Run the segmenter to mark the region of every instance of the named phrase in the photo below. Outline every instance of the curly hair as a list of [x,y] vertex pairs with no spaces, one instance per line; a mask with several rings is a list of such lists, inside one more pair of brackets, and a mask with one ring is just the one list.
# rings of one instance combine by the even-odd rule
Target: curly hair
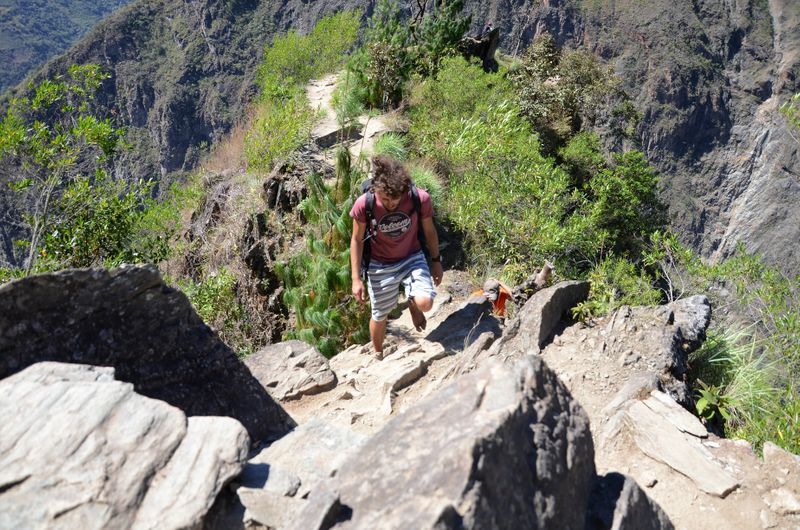
[[390,197],[399,197],[408,192],[410,188],[411,180],[409,173],[405,167],[398,161],[386,155],[377,155],[372,158],[373,171],[374,175],[372,184],[375,191],[379,191]]

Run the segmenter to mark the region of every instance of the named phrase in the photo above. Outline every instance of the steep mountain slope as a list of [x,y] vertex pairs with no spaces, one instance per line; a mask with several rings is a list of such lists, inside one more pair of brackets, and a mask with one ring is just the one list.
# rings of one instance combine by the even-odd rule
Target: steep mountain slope
[[[665,191],[674,224],[688,242],[708,257],[726,256],[741,241],[787,271],[800,271],[800,252],[793,243],[800,239],[800,215],[793,206],[800,197],[800,153],[777,110],[790,94],[800,89],[800,5],[790,0],[737,0],[725,5],[709,0],[652,0],[644,4],[633,0],[523,0],[512,4],[495,0],[485,3],[465,1],[475,31],[489,21],[501,29],[502,47],[510,53],[521,52],[539,32],[549,31],[561,46],[585,46],[612,63],[643,117],[638,130],[639,144],[664,175]],[[293,27],[305,32],[324,14],[348,8],[362,8],[368,16],[375,4],[361,0],[326,0],[308,3],[296,1],[208,0],[192,3],[162,0],[136,3],[114,14],[62,57],[39,72],[39,77],[55,75],[73,62],[99,62],[112,73],[100,101],[130,127],[134,147],[123,166],[131,177],[165,176],[171,172],[193,168],[205,146],[216,141],[243,117],[254,90],[255,69],[264,47],[275,32]]]
[[65,51],[97,23],[100,19],[131,0],[112,0],[104,2],[53,0],[0,0],[0,64],[4,65],[0,75],[0,92],[18,83],[31,71],[53,57]]
[[800,271],[800,254],[794,243],[800,239],[800,215],[794,206],[800,196],[800,147],[791,138],[777,107],[800,88],[800,4],[791,0],[738,0],[727,3],[708,0],[651,0],[647,2],[598,0],[548,0],[517,3],[512,9],[504,2],[493,1],[482,8],[479,16],[500,26],[506,50],[521,49],[537,34],[548,30],[561,45],[586,47],[611,62],[643,116],[638,130],[641,148],[663,173],[673,224],[702,255],[716,258],[729,255],[740,241],[750,250],[760,252],[786,271]]

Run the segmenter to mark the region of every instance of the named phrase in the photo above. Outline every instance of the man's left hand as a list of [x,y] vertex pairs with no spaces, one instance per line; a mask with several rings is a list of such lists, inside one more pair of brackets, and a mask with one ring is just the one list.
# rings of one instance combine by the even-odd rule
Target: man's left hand
[[443,268],[441,262],[433,262],[431,265],[431,273],[434,284],[436,286],[440,285],[443,277]]

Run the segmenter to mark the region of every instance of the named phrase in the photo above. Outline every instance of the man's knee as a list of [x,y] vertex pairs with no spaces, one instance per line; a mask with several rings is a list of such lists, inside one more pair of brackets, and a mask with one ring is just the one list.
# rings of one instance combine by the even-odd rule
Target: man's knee
[[433,305],[433,297],[417,295],[414,299],[415,304],[421,311],[426,312],[431,310]]

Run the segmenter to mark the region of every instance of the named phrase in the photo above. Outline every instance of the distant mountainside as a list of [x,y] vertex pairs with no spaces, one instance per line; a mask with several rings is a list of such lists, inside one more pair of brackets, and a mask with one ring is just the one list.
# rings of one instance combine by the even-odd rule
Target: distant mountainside
[[83,0],[0,0],[0,64],[4,65],[0,71],[0,93],[22,81],[27,74],[50,59],[64,52],[84,35],[101,19],[116,9],[128,3],[131,0],[110,0],[102,2],[94,2]]
[[[638,129],[638,145],[662,173],[674,227],[705,256],[720,257],[730,254],[741,241],[749,250],[761,252],[787,272],[800,272],[800,209],[800,146],[792,140],[777,107],[800,88],[800,4],[794,0],[735,0],[724,4],[716,0],[540,0],[466,2],[465,9],[472,14],[473,33],[490,21],[501,31],[501,47],[508,53],[521,52],[537,34],[548,31],[560,45],[587,48],[611,63],[643,116]],[[73,63],[100,62],[112,75],[100,98],[103,105],[129,127],[134,147],[121,169],[132,177],[162,176],[194,167],[204,147],[217,141],[244,115],[254,91],[254,70],[274,33],[293,27],[306,32],[321,16],[344,9],[361,8],[367,17],[375,6],[372,0],[280,0],[204,0],[190,3],[173,0],[138,1],[110,16],[64,55],[37,72],[40,78],[57,74]]]

